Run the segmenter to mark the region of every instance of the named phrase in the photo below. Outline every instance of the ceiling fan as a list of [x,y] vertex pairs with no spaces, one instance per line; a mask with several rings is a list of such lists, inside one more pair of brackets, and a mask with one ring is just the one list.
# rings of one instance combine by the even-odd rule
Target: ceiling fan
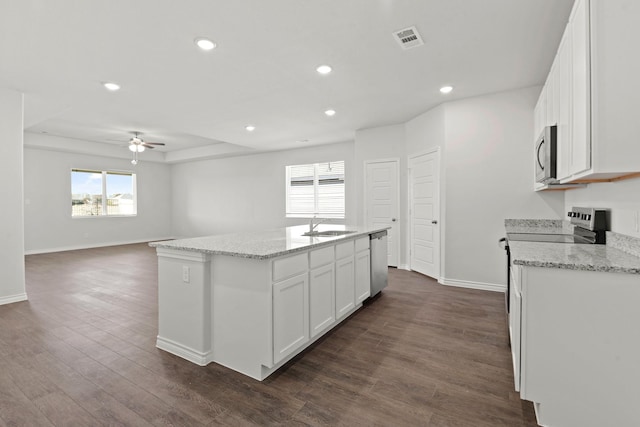
[[142,139],[139,132],[133,132],[134,136],[129,140],[129,150],[133,152],[133,160],[130,162],[135,165],[138,163],[138,153],[142,152],[147,148],[152,149],[156,148],[153,146],[163,146],[166,144],[162,143],[147,142]]

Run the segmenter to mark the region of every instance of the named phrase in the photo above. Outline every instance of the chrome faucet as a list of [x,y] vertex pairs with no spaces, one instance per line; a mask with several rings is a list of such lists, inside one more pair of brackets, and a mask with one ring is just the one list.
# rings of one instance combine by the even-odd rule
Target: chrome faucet
[[323,218],[319,219],[314,225],[314,221],[316,218],[315,214],[310,220],[309,227],[309,233],[313,233],[316,227],[322,223],[327,221],[330,219],[328,218]]

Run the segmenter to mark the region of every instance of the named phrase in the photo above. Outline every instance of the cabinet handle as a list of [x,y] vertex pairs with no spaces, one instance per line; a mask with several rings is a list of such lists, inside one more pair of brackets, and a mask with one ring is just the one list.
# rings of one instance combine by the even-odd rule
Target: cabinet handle
[[432,224],[436,224],[439,222],[436,220],[432,220],[431,222]]

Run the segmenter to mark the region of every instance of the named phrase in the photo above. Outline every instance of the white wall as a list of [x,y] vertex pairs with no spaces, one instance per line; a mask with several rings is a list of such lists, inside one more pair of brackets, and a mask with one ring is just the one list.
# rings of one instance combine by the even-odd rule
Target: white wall
[[447,283],[464,285],[468,282],[491,285],[506,283],[504,251],[498,247],[498,239],[505,235],[504,218],[563,218],[564,192],[534,192],[532,180],[533,172],[533,109],[540,89],[535,87],[472,98],[445,104],[445,123],[446,159],[444,166],[446,193],[446,222],[445,239],[446,253],[444,277]]
[[640,178],[635,178],[615,182],[590,184],[585,188],[567,191],[565,197],[565,210],[569,211],[572,207],[576,206],[603,208],[609,209],[610,215],[610,230],[619,233],[640,238],[640,231],[635,227],[640,227],[640,224],[636,225],[636,221],[640,222]]
[[[169,165],[141,160],[136,166],[131,165],[129,158],[116,158],[29,148],[25,148],[24,168],[25,226],[24,232],[26,253],[35,253],[157,240],[171,237],[171,212],[172,200],[171,169]],[[70,172],[72,168],[81,168],[101,170],[123,170],[135,172],[137,180],[138,212],[136,217],[111,217],[71,218],[71,193]]]
[[2,205],[0,212],[0,305],[27,299],[25,288],[23,218],[23,97],[21,93],[0,88],[0,198]]
[[346,221],[333,220],[337,223],[355,223],[355,213],[356,207],[354,201],[358,194],[354,172],[353,142],[340,143],[299,149],[220,159],[197,161],[172,165],[172,180],[173,202],[172,214],[173,224],[173,234],[177,237],[188,237],[276,228],[309,222],[305,219],[285,219],[285,166],[289,165],[344,160],[346,171],[345,181],[346,191]]
[[428,111],[409,121],[405,124],[406,144],[406,151],[409,156],[422,153],[429,149],[437,147],[445,147],[445,103],[441,105]]
[[364,180],[364,162],[370,160],[399,159],[399,231],[399,252],[398,257],[399,267],[407,267],[407,255],[403,237],[407,232],[407,189],[407,159],[405,129],[403,124],[360,130],[356,132],[355,149],[355,171],[358,184],[357,209],[357,216],[359,223],[364,224],[365,217],[364,194],[365,185]]

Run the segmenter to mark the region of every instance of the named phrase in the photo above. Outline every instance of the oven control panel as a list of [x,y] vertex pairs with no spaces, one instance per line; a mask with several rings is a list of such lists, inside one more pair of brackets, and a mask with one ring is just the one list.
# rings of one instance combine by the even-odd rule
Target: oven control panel
[[607,211],[603,209],[588,208],[580,207],[574,207],[567,214],[570,220],[570,223],[585,229],[593,231],[605,231],[607,228]]

